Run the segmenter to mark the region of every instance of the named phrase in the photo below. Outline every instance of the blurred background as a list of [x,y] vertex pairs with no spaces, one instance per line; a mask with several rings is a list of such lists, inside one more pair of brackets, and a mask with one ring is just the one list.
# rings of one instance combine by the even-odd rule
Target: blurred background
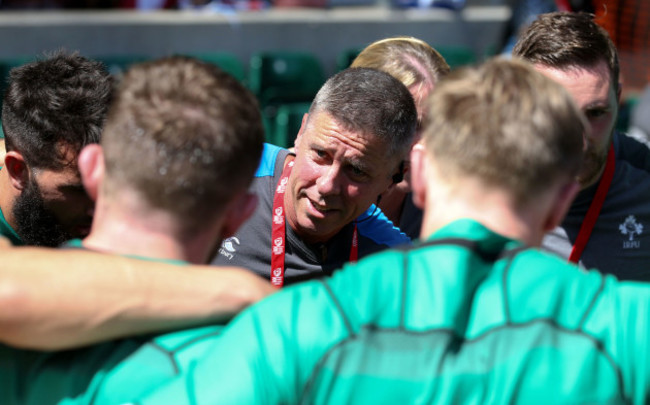
[[10,69],[58,48],[77,50],[86,56],[102,60],[113,74],[119,75],[133,63],[171,54],[191,55],[219,65],[247,85],[257,96],[265,118],[268,140],[283,146],[291,145],[303,113],[308,109],[310,100],[327,77],[346,67],[363,47],[380,38],[402,35],[418,37],[440,51],[452,68],[480,62],[490,56],[508,52],[519,29],[540,13],[555,10],[587,11],[596,13],[598,22],[609,31],[620,51],[624,89],[619,127],[626,128],[633,108],[650,77],[650,0],[219,0],[0,0],[0,74],[3,87]]

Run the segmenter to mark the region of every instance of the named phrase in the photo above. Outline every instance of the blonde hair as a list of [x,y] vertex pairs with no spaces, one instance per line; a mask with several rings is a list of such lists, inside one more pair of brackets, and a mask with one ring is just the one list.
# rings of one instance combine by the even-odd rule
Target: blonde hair
[[537,72],[527,63],[514,60],[493,59],[476,68],[465,68],[453,73],[439,84],[429,99],[428,113],[423,136],[427,152],[442,169],[448,181],[464,177],[476,178],[488,185],[504,189],[511,193],[516,202],[522,206],[563,176],[575,177],[581,165],[583,145],[583,135],[589,126],[570,96],[562,86]]
[[352,62],[351,67],[365,67],[384,71],[402,82],[408,88],[417,84],[423,84],[433,88],[435,83],[450,72],[450,68],[443,57],[438,52],[425,42],[419,39],[411,37],[393,37],[377,41],[367,46]]

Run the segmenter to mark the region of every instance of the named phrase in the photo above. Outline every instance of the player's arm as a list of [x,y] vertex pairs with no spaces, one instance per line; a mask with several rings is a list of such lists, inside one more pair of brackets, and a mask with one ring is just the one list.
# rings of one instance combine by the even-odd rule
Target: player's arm
[[19,347],[52,350],[75,347],[113,338],[227,320],[246,306],[275,291],[269,283],[250,272],[234,268],[219,268],[204,266],[177,266],[81,251],[61,251],[32,248],[10,248],[0,250],[0,342]]

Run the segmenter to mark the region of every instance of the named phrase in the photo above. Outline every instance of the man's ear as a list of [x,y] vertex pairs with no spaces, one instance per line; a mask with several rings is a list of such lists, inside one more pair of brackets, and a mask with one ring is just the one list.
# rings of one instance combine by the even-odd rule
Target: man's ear
[[11,184],[14,188],[21,191],[26,187],[29,182],[30,176],[30,170],[22,154],[16,151],[10,151],[6,153],[4,161],[4,170],[7,170]]
[[576,180],[571,180],[559,189],[553,205],[544,224],[544,232],[548,232],[556,228],[563,220],[575,197],[580,189],[580,185]]
[[424,147],[421,143],[417,143],[412,148],[410,154],[410,178],[414,204],[420,209],[424,209],[426,201],[427,184],[426,175],[426,152]]
[[225,239],[234,235],[239,228],[254,212],[257,206],[258,198],[255,194],[244,192],[230,202],[224,213],[224,220],[221,233],[221,238]]
[[83,148],[79,155],[78,166],[81,176],[83,185],[91,199],[97,201],[98,191],[103,180],[104,174],[104,160],[102,147],[98,144],[90,144]]

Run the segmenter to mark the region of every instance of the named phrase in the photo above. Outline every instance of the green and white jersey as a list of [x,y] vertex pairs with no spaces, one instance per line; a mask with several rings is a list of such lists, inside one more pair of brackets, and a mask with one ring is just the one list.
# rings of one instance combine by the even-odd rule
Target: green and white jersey
[[[204,327],[168,333],[157,336],[140,336],[113,341],[73,350],[50,352],[17,349],[0,344],[0,405],[50,405],[123,404],[133,402],[183,372],[187,372],[221,333],[223,326],[213,325]],[[78,239],[68,242],[68,247],[83,247]],[[165,261],[177,264],[181,261]]]
[[430,239],[409,250],[383,252],[351,265],[329,278],[287,288],[244,311],[193,367],[186,369],[165,386],[137,403],[142,404],[378,404],[579,404],[648,403],[650,399],[650,285],[630,282],[624,283],[594,271],[586,273],[560,259],[501,236],[471,220],[459,220],[436,232]]
[[200,357],[212,339],[220,335],[222,327],[211,326],[202,328],[170,333],[157,337],[145,336],[104,343],[81,349],[53,352],[22,350],[0,345],[0,404],[5,405],[44,405],[118,404],[129,403],[153,390],[191,366],[194,360]]

